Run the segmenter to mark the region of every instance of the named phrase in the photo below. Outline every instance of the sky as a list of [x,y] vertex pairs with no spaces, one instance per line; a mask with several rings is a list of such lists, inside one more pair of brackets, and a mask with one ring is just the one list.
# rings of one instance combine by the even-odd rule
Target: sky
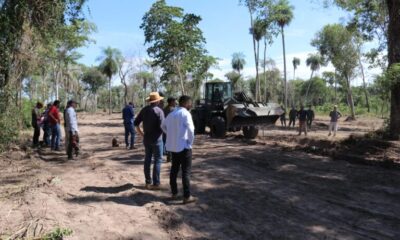
[[[233,53],[241,52],[245,54],[247,63],[243,72],[245,77],[255,76],[254,57],[252,39],[249,33],[250,19],[247,9],[239,4],[239,0],[167,0],[167,4],[182,7],[186,13],[194,13],[203,17],[200,26],[207,42],[206,47],[210,55],[219,58],[219,68],[210,70],[216,78],[225,79],[224,75],[231,70],[231,58]],[[80,62],[89,65],[98,65],[97,59],[101,54],[101,49],[108,46],[120,49],[125,56],[129,58],[135,57],[146,58],[146,46],[144,46],[144,35],[140,27],[143,16],[156,0],[89,0],[87,19],[97,25],[97,32],[91,35],[95,42],[79,49],[83,56]],[[319,0],[289,0],[294,7],[294,18],[290,25],[285,29],[287,62],[287,74],[289,80],[293,77],[292,57],[301,58],[301,63],[296,72],[296,76],[307,80],[311,73],[305,62],[308,55],[317,51],[309,44],[315,35],[325,24],[339,23],[349,18],[349,14],[340,10],[336,7],[324,8]],[[283,72],[283,64],[282,41],[279,35],[267,50],[267,57],[273,59],[279,69]],[[366,69],[367,81],[372,81],[373,76],[380,71],[376,69]],[[320,69],[319,73],[333,70],[333,66],[329,65]],[[353,85],[361,85],[361,79],[355,79]],[[370,47],[367,43],[366,48]]]

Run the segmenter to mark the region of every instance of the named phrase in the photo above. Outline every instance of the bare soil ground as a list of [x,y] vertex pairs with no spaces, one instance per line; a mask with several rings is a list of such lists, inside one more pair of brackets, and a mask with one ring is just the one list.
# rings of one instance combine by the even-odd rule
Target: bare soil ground
[[[400,172],[398,168],[399,142],[379,143],[357,137],[341,142],[352,134],[359,135],[380,127],[382,123],[376,119],[342,123],[339,135],[335,138],[328,138],[326,128],[327,119],[317,119],[316,125],[307,138],[297,136],[294,130],[277,127],[266,129],[256,141],[244,141],[238,133],[228,135],[227,139],[211,139],[205,135],[197,136],[194,152],[192,184],[194,194],[199,197],[199,203],[186,205],[170,199],[168,181],[169,163],[164,163],[162,169],[162,191],[148,191],[143,188],[143,146],[132,151],[111,147],[112,136],[124,140],[119,115],[80,115],[81,144],[84,150],[79,160],[68,161],[63,153],[54,153],[47,150],[34,151],[27,147],[16,148],[0,157],[0,239],[37,238],[57,227],[72,229],[74,234],[64,239],[265,239],[400,239]],[[367,162],[391,162],[390,167],[383,165],[370,166]],[[351,161],[355,155],[365,161]]]

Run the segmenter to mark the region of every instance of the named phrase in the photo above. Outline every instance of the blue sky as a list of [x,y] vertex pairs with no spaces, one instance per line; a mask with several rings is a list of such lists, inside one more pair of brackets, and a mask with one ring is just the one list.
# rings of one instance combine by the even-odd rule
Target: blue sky
[[[247,9],[239,4],[239,0],[167,0],[168,4],[182,7],[185,11],[200,15],[203,19],[200,26],[207,41],[206,47],[210,54],[220,59],[220,68],[211,70],[216,77],[224,78],[224,74],[230,70],[230,60],[233,52],[243,52],[246,56],[247,64],[244,71],[245,76],[250,76],[255,74],[252,40],[249,31],[250,20]],[[139,27],[143,16],[156,0],[89,0],[88,6],[91,11],[87,18],[97,25],[98,31],[91,36],[97,42],[79,50],[84,56],[80,61],[88,65],[97,65],[96,58],[100,55],[102,47],[110,46],[121,50],[127,57],[146,57],[143,32]],[[295,7],[293,21],[286,29],[286,41],[288,72],[289,79],[293,74],[291,61],[295,56],[301,58],[301,64],[295,75],[304,78],[309,78],[310,71],[304,64],[308,54],[316,51],[310,44],[311,40],[320,29],[327,24],[341,22],[349,15],[335,7],[327,9],[322,7],[321,0],[290,0],[291,4]],[[280,35],[268,49],[268,57],[275,60],[278,68],[283,69],[282,44]],[[367,71],[367,76],[371,77],[377,70]],[[333,69],[329,66],[320,70],[320,72]],[[359,80],[355,80],[357,86]]]

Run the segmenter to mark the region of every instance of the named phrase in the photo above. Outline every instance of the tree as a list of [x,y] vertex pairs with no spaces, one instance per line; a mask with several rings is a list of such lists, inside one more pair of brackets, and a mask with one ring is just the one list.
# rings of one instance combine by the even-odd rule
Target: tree
[[262,38],[266,35],[266,28],[267,24],[263,19],[257,18],[253,23],[252,27],[250,29],[250,33],[255,41],[256,46],[255,55],[256,75],[256,88],[255,97],[256,101],[260,101],[261,99],[261,87],[259,75],[259,71],[260,53],[260,42]]
[[285,108],[287,109],[288,102],[287,99],[287,80],[286,59],[285,38],[284,31],[284,27],[289,25],[293,18],[293,13],[294,7],[286,0],[279,0],[277,4],[275,6],[274,4],[273,14],[273,18],[276,22],[280,28],[281,32],[282,40],[284,67],[284,100]]
[[299,66],[301,62],[299,58],[295,57],[294,57],[292,61],[294,73],[293,71],[293,80],[295,80],[296,76],[295,74],[298,66]]
[[241,72],[246,64],[245,57],[246,56],[242,53],[240,52],[232,54],[232,58],[231,65],[234,70],[236,70],[239,75],[241,75]]
[[315,71],[318,71],[322,65],[325,65],[324,60],[320,54],[309,54],[308,58],[306,60],[306,64],[311,70],[311,74],[310,79],[306,93],[305,98],[305,102],[309,101],[308,100],[308,96],[310,88],[312,83],[311,79],[313,78]]
[[[385,0],[389,11],[388,39],[388,56],[389,70],[399,69],[400,59],[400,14],[399,16],[400,8],[400,2],[395,0]],[[390,126],[390,133],[392,138],[398,140],[400,137],[400,71],[394,71],[394,73],[391,84],[391,103]]]
[[109,113],[111,116],[112,112],[112,86],[111,88],[112,82],[112,77],[117,73],[119,68],[118,64],[121,62],[122,56],[121,52],[117,49],[109,47],[102,49],[102,55],[97,59],[101,61],[101,62],[99,66],[100,71],[108,78],[109,100]]
[[234,71],[231,71],[227,73],[226,72],[225,77],[231,82],[233,90],[236,90],[237,89],[237,85],[239,82],[241,78],[241,76],[238,72]]
[[[94,108],[96,112],[97,110],[97,96],[98,90],[102,87],[106,85],[107,80],[103,74],[97,69],[99,68],[92,67],[85,71],[85,72],[82,77],[82,81],[85,85],[85,90],[89,91],[94,97],[94,102],[95,106]],[[85,103],[85,107],[86,109],[86,105]]]
[[351,82],[355,75],[355,70],[358,65],[358,59],[359,59],[357,46],[354,41],[354,37],[351,31],[347,30],[343,25],[337,24],[327,25],[319,32],[317,34],[316,38],[312,41],[312,45],[316,47],[319,51],[321,55],[331,62],[338,72],[344,79],[346,83],[347,95],[348,99],[348,103],[351,109],[351,117],[355,120],[355,113]]
[[161,67],[163,70],[162,80],[168,81],[172,78],[178,77],[182,94],[186,94],[185,85],[187,74],[195,71],[196,63],[199,63],[203,57],[207,56],[207,52],[204,47],[205,41],[202,31],[198,26],[201,20],[200,16],[193,14],[185,14],[182,8],[170,6],[166,4],[165,0],[158,0],[143,17],[143,21],[140,28],[144,30],[145,39],[145,43],[149,45],[147,52],[150,57],[153,58],[153,65]]
[[337,76],[335,72],[326,71],[322,73],[322,75],[323,79],[329,84],[331,88],[334,88],[334,102],[337,103]]

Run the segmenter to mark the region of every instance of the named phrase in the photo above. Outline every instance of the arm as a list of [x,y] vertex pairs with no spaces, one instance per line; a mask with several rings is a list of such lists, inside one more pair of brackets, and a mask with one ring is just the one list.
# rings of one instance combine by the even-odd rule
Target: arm
[[164,133],[167,134],[167,119],[164,119],[164,120],[161,125],[161,128]]
[[191,147],[194,141],[194,129],[195,131],[193,120],[191,115],[188,111],[185,115],[185,124],[184,124],[187,129],[188,137],[188,141],[190,145]]
[[140,125],[142,122],[142,111],[140,111],[134,122],[135,128],[138,133],[139,133],[143,138],[144,134],[141,128],[140,129]]

